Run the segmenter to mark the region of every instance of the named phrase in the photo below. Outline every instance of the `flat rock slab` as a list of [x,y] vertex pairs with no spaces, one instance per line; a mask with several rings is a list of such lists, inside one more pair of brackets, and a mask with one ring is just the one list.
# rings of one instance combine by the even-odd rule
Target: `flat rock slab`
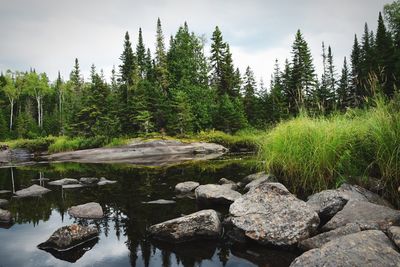
[[149,201],[147,202],[141,202],[144,204],[156,204],[161,205],[174,204],[177,202],[173,200],[158,199],[160,200]]
[[232,190],[230,185],[224,185],[209,184],[205,185],[202,185],[196,188],[195,191],[196,200],[202,202],[209,204],[230,204],[232,203],[242,195],[239,192]]
[[300,241],[299,244],[299,248],[305,251],[313,249],[322,247],[325,244],[339,237],[354,233],[360,232],[362,230],[360,226],[358,224],[352,223],[328,232],[322,233],[320,234],[305,240]]
[[290,266],[291,267],[306,267],[335,266],[348,267],[361,266],[366,267],[389,266],[399,266],[400,259],[400,255],[396,250],[394,246],[387,236],[382,231],[374,230],[369,230],[348,235],[337,238],[327,243],[320,248],[311,250],[306,252],[294,260]]
[[155,239],[161,240],[174,243],[179,243],[183,242],[196,240],[201,239],[216,239],[220,236],[221,228],[221,223],[217,212],[213,210],[201,210],[201,211],[188,215],[151,226],[148,230],[151,236]]
[[15,194],[18,197],[27,197],[40,196],[51,191],[51,190],[35,184],[25,189],[24,189],[16,191]]
[[118,182],[116,181],[109,180],[103,177],[101,178],[100,179],[100,180],[97,184],[100,186],[110,184],[114,184]]
[[0,199],[0,208],[8,206],[9,202],[8,200],[4,199]]
[[76,179],[68,178],[64,178],[59,180],[49,182],[48,184],[51,185],[59,186],[75,184],[79,184],[79,181]]
[[85,185],[79,184],[66,184],[68,185],[63,185],[62,188],[65,189],[74,189],[81,188],[85,187]]
[[383,206],[363,201],[349,201],[342,210],[338,212],[335,216],[322,227],[323,231],[327,231],[335,229],[345,225],[349,223],[354,223],[370,225],[375,225],[381,230],[387,230],[390,226],[394,225],[398,225],[400,222],[400,211],[395,210],[388,207]]
[[88,203],[76,206],[72,206],[72,207],[68,209],[68,213],[72,216],[79,218],[94,219],[102,218],[104,216],[103,211],[101,205],[95,202],[91,202],[89,203]]
[[251,174],[242,179],[242,182],[245,184],[247,184],[253,181],[263,178],[269,178],[270,176],[271,175],[264,173],[266,172],[259,172],[257,173]]
[[200,184],[197,182],[192,181],[188,181],[186,182],[178,183],[175,187],[175,191],[181,194],[186,194],[191,192],[195,190]]
[[8,194],[12,192],[9,190],[0,190],[0,194]]
[[86,185],[94,185],[98,183],[99,181],[99,179],[95,177],[83,177],[81,178],[80,178],[79,182]]
[[12,216],[10,212],[6,210],[0,209],[0,222],[7,223],[11,222]]
[[97,227],[88,227],[75,224],[71,224],[73,225],[61,227],[52,234],[48,240],[38,245],[38,248],[45,250],[49,249],[53,249],[59,251],[66,251],[71,249],[77,246],[79,246],[92,239],[97,237],[99,233]]
[[393,226],[388,229],[388,235],[392,241],[396,244],[396,245],[400,250],[400,227],[398,226]]
[[304,201],[298,199],[287,190],[285,186],[279,183],[273,183],[265,182],[252,189],[234,202],[230,207],[229,211],[232,216],[231,221],[233,226],[244,232],[245,236],[263,245],[286,246],[296,245],[299,241],[309,238],[316,230],[320,221],[317,213],[310,208]]

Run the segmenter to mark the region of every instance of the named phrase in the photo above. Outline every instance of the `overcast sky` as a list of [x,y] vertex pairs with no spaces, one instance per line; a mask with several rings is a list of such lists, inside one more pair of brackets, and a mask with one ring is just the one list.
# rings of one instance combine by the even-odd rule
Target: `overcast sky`
[[109,75],[113,65],[119,66],[119,57],[122,51],[124,32],[129,31],[135,50],[138,28],[142,26],[144,42],[154,52],[156,20],[160,17],[167,45],[170,35],[175,33],[180,25],[187,21],[190,29],[199,35],[205,35],[208,41],[206,51],[210,43],[210,38],[216,25],[220,26],[224,39],[230,43],[235,65],[243,71],[248,64],[254,71],[258,80],[262,77],[267,83],[272,72],[275,58],[281,62],[290,57],[290,51],[296,30],[300,28],[311,48],[317,70],[321,70],[321,42],[331,45],[336,65],[340,70],[344,56],[349,56],[355,32],[361,36],[366,21],[372,30],[376,30],[378,13],[389,0],[231,0],[227,1],[219,0],[140,0],[0,0],[0,70],[27,70],[31,67],[40,72],[47,72],[51,80],[55,78],[59,69],[64,78],[68,77],[76,57],[79,59],[84,76],[87,77],[92,63]]

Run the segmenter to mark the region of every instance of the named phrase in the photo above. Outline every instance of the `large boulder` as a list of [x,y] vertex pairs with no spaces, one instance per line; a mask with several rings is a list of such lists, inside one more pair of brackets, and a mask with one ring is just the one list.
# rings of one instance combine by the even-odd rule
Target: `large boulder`
[[97,227],[91,227],[83,226],[75,224],[71,224],[73,225],[61,227],[52,234],[48,240],[38,245],[38,248],[45,250],[49,249],[53,249],[59,251],[63,251],[71,249],[97,237],[99,233]]
[[220,236],[221,228],[221,223],[217,212],[213,210],[202,210],[189,215],[188,215],[151,226],[148,230],[151,236],[155,239],[161,240],[174,243],[178,243],[200,239],[216,239]]
[[99,181],[99,179],[95,177],[81,177],[83,178],[79,178],[81,179],[79,180],[81,184],[90,185],[94,185],[98,183]]
[[225,178],[221,178],[218,182],[218,184],[226,186],[231,189],[233,190],[237,190],[238,189],[238,185],[234,182],[230,180]]
[[342,210],[338,212],[335,216],[322,227],[323,231],[327,231],[335,229],[345,225],[349,223],[355,223],[367,225],[371,225],[371,227],[376,227],[381,230],[387,230],[387,228],[393,225],[398,225],[400,222],[400,211],[395,210],[388,207],[379,205],[364,201],[349,201]]
[[61,179],[49,182],[48,184],[51,185],[59,186],[75,184],[79,184],[79,181],[76,179],[68,178],[64,178],[62,179]]
[[301,267],[306,266],[310,267],[331,266],[351,267],[356,266],[370,267],[383,266],[399,266],[400,259],[400,255],[396,250],[394,246],[387,236],[383,232],[376,230],[368,230],[340,237],[333,240],[327,243],[320,248],[311,250],[306,252],[294,260],[290,266],[291,267]]
[[296,245],[299,241],[309,238],[316,230],[320,221],[317,213],[310,208],[304,201],[298,199],[287,190],[285,186],[279,183],[273,183],[265,182],[252,189],[234,202],[230,207],[229,211],[232,216],[231,221],[233,226],[243,231],[247,237],[263,245],[286,246]]
[[51,190],[48,189],[38,185],[34,184],[34,185],[24,189],[16,191],[15,194],[18,197],[27,197],[40,196],[51,191]]
[[184,182],[178,183],[175,187],[175,191],[180,194],[187,194],[195,190],[200,184],[198,182],[190,181],[186,181],[188,182]]
[[393,205],[392,205],[386,200],[381,197],[377,194],[370,191],[360,186],[347,184],[346,183],[340,186],[339,189],[345,192],[348,196],[348,200],[362,200],[360,196],[360,195],[366,199],[366,201],[379,205],[386,206],[392,208],[393,208]]
[[0,209],[0,222],[7,223],[9,223],[11,221],[12,217],[10,212],[6,210]]
[[8,200],[4,199],[0,199],[0,208],[8,206],[9,202]]
[[242,197],[240,193],[231,189],[232,188],[228,185],[224,185],[209,184],[205,185],[202,185],[196,188],[195,192],[196,200],[207,204],[230,204],[240,197]]
[[400,249],[400,227],[398,226],[393,226],[388,229],[388,235],[390,239],[394,242],[399,249]]
[[102,218],[104,216],[102,208],[99,203],[93,202],[89,202],[91,203],[88,203],[76,206],[72,206],[72,207],[68,209],[68,213],[72,216],[79,218],[94,219]]
[[267,182],[275,182],[275,180],[273,176],[263,174],[260,178],[254,180],[247,184],[246,185],[244,188],[245,191],[248,191],[252,188],[256,187],[262,183]]

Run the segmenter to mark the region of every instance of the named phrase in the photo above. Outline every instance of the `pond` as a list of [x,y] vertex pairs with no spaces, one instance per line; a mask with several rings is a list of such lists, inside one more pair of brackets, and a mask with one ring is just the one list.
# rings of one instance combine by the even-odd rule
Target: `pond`
[[[195,199],[185,198],[175,198],[174,187],[177,183],[190,180],[197,181],[202,184],[215,183],[222,177],[237,181],[247,175],[257,171],[258,161],[252,156],[237,155],[224,157],[214,160],[182,163],[178,165],[159,167],[142,167],[125,164],[104,164],[46,163],[27,166],[0,169],[0,190],[18,190],[36,183],[51,189],[50,193],[38,198],[16,199],[7,194],[0,197],[11,200],[8,209],[13,213],[14,223],[10,225],[0,225],[0,266],[8,267],[15,266],[159,266],[167,267],[180,266],[188,267],[197,266],[288,266],[299,253],[271,249],[255,245],[237,246],[226,240],[201,242],[179,245],[169,245],[151,240],[145,230],[151,225],[186,214],[192,213],[202,208],[197,205]],[[56,229],[73,223],[96,225],[100,232],[99,239],[88,243],[84,246],[67,253],[52,254],[37,248],[38,244],[45,241]],[[104,177],[118,182],[110,185],[63,190],[59,187],[49,186],[46,181],[36,179],[45,178],[52,180],[64,178],[79,178],[82,177]],[[85,220],[72,218],[67,212],[68,207],[94,201],[100,203],[106,216],[100,220]],[[146,204],[145,202],[158,199],[174,199],[177,203],[166,205]],[[221,213],[227,213],[222,208]]]

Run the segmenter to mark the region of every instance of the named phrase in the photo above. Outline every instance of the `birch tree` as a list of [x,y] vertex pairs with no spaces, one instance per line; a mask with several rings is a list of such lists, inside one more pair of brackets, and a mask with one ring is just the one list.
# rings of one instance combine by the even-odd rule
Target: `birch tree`
[[20,95],[20,91],[15,84],[15,81],[12,73],[11,72],[7,72],[5,76],[6,84],[3,86],[3,90],[5,94],[8,99],[10,106],[10,113],[9,130],[11,131],[13,127],[13,122],[14,106],[16,102]]
[[48,79],[45,73],[38,74],[34,72],[32,72],[26,75],[26,86],[27,94],[30,95],[35,98],[37,105],[37,119],[39,128],[42,129],[43,125],[43,97],[50,92],[50,88],[48,84]]

